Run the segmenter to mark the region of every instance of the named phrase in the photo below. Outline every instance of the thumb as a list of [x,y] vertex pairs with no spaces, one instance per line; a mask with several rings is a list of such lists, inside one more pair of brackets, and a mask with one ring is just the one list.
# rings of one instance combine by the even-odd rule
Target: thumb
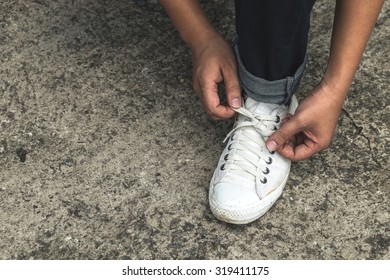
[[226,94],[228,105],[232,108],[239,108],[241,105],[241,95],[239,82],[238,77],[236,71],[230,70],[225,70],[224,74],[223,72],[225,86]]
[[266,143],[266,145],[269,151],[274,151],[276,150],[284,144],[288,142],[292,137],[303,130],[303,129],[299,124],[294,117],[293,115],[287,122],[283,123],[281,127],[269,137]]

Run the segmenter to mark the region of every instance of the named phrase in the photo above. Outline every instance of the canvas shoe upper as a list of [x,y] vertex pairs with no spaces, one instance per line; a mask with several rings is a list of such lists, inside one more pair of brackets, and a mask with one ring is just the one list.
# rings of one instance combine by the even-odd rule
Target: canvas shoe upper
[[288,113],[293,114],[298,106],[297,100],[293,96],[289,107],[281,105],[258,102],[250,98],[246,100],[244,106],[235,110],[238,114],[234,127],[224,140],[228,142],[222,153],[210,184],[209,201],[211,210],[216,217],[223,221],[236,224],[243,224],[251,222],[257,219],[267,212],[281,194],[288,178],[291,162],[275,152],[269,152],[265,145],[267,138],[279,128],[282,120]]

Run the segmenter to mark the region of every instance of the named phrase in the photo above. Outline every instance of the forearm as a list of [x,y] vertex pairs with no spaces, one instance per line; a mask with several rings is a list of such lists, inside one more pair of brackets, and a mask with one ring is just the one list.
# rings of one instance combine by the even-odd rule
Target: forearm
[[202,10],[198,1],[196,0],[160,0],[161,5],[162,5],[168,14],[179,33],[181,37],[185,42],[193,51],[199,49],[211,36],[215,36],[217,33],[207,19]]
[[323,84],[332,88],[334,93],[335,89],[340,95],[336,97],[340,100],[344,100],[349,88],[372,30],[382,7],[384,0],[337,0],[330,53],[327,67],[323,79]]

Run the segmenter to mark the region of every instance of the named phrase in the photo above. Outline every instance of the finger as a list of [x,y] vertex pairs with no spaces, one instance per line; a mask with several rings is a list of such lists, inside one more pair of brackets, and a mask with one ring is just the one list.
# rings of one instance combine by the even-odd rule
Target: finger
[[230,67],[228,68],[222,68],[222,74],[225,86],[227,101],[229,106],[233,108],[237,108],[241,107],[241,95],[239,81],[237,73],[235,67]]
[[293,161],[300,161],[308,158],[320,151],[318,144],[314,142],[310,139],[306,138],[304,142],[296,146],[288,145],[285,144],[278,148],[277,151],[280,155],[284,157]]
[[[286,144],[288,144],[292,146],[296,146],[298,142],[298,137],[301,133],[296,134],[298,135],[294,135],[288,139],[285,143]],[[282,125],[283,125],[290,120],[293,115],[292,114],[288,114],[285,116],[286,117],[282,119],[281,124]]]
[[228,119],[234,116],[236,112],[232,110],[229,106],[225,106],[221,104],[218,94],[218,89],[217,82],[216,82],[212,80],[211,81],[205,82],[202,91],[202,98],[205,109],[210,116],[214,119],[216,120],[223,119]]
[[290,114],[288,114],[282,119],[281,124],[282,125],[283,125],[288,121],[290,120],[293,115],[289,113]]
[[297,117],[293,116],[286,122],[275,132],[270,136],[266,143],[267,147],[270,151],[274,151],[277,150],[286,143],[288,143],[289,139],[293,138],[297,133],[303,131],[304,128],[302,126]]

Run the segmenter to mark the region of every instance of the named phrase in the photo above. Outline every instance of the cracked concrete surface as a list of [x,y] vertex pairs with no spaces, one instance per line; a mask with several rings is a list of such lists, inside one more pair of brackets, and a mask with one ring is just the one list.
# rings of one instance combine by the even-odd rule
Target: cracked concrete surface
[[[215,123],[206,116],[199,101],[191,90],[191,56],[160,7],[147,1],[106,0],[27,0],[23,1],[0,1],[0,259],[389,259],[390,234],[389,223],[390,132],[389,61],[389,2],[386,2],[370,41],[344,107],[332,146],[309,160],[294,164],[283,196],[263,218],[247,226],[230,225],[217,221],[210,212],[207,200],[208,185],[223,145],[222,141],[232,125],[231,121]],[[333,1],[318,0],[313,11],[307,70],[298,94],[300,100],[319,81],[325,65],[331,30]],[[234,35],[233,1],[216,0],[205,3],[206,11],[219,30],[230,39]]]

